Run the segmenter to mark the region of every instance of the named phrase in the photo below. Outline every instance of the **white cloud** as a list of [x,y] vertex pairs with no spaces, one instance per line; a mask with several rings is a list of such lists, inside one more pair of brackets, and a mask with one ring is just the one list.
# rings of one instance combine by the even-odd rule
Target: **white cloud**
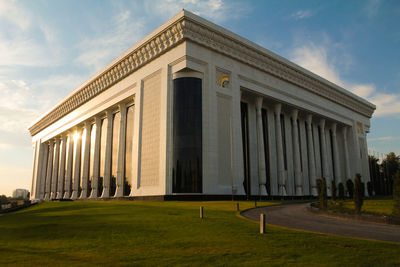
[[317,45],[313,43],[307,43],[309,44],[299,46],[294,48],[291,55],[291,60],[303,67],[332,82],[366,99],[376,105],[376,109],[374,116],[400,115],[400,94],[387,94],[379,92],[374,84],[360,83],[356,83],[343,79],[340,74],[337,67],[338,61],[336,61],[335,57],[330,54],[329,45]]
[[385,141],[400,140],[400,137],[386,136],[382,137],[372,138],[368,138],[368,142],[379,141]]
[[292,18],[296,20],[306,19],[309,18],[315,14],[310,10],[298,10],[298,11],[290,15],[290,18]]
[[364,10],[368,18],[370,18],[370,19],[376,16],[379,11],[380,6],[382,2],[382,0],[369,0],[367,1],[366,2],[366,6],[365,4]]

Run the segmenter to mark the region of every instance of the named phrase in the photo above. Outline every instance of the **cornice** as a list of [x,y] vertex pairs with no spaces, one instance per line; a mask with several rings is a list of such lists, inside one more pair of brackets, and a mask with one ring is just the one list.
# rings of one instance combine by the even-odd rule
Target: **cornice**
[[31,136],[35,135],[45,128],[114,85],[151,61],[184,41],[189,40],[225,55],[296,85],[370,118],[376,106],[311,73],[292,63],[288,62],[276,55],[242,38],[187,11],[182,11],[175,20],[130,51],[126,52],[120,59],[93,78],[80,89],[75,92],[36,122],[29,129]]

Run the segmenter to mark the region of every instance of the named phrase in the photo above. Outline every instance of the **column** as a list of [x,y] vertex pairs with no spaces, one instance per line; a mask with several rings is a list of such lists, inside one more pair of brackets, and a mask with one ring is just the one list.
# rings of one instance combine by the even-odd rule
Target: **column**
[[66,151],[66,147],[67,135],[63,134],[60,138],[62,140],[61,147],[60,161],[59,166],[60,164],[58,179],[57,194],[56,199],[62,199],[63,197],[64,189],[65,169]]
[[49,151],[49,147],[47,143],[43,143],[41,144],[43,147],[44,151],[43,155],[43,159],[41,163],[42,168],[40,181],[40,199],[44,199],[45,193],[46,182],[47,168],[47,164]]
[[261,97],[257,97],[256,102],[256,117],[257,137],[257,141],[258,161],[258,165],[259,195],[264,196],[268,195],[266,189],[266,169],[265,164],[264,143],[263,129],[262,118],[262,108],[263,98]]
[[76,142],[74,166],[73,177],[73,190],[72,194],[71,199],[77,199],[79,196],[80,181],[81,161],[81,130],[81,126],[77,126],[77,131],[78,137],[74,141]]
[[53,159],[54,146],[54,142],[55,141],[51,140],[47,143],[49,143],[49,152],[47,164],[46,184],[45,187],[45,196],[44,198],[45,200],[49,200],[50,198],[51,184],[52,171]]
[[105,159],[105,163],[103,179],[103,191],[101,197],[102,198],[109,198],[110,196],[110,185],[111,175],[112,145],[112,137],[113,117],[111,109],[106,111],[107,121],[107,127],[106,140]]
[[125,103],[121,103],[120,105],[119,103],[120,117],[120,127],[118,143],[118,152],[117,167],[116,188],[115,197],[122,197],[124,194],[124,189],[125,167],[125,158],[126,136],[126,116],[127,110],[126,105]]
[[68,146],[67,165],[66,175],[65,180],[65,188],[64,199],[69,199],[71,196],[71,189],[72,173],[73,153],[73,135],[71,131],[69,131],[68,134],[69,139]]
[[85,144],[83,150],[84,151],[83,155],[83,159],[82,180],[82,192],[80,198],[84,199],[88,197],[88,183],[89,177],[90,157],[91,136],[91,125],[90,121],[86,121],[84,126],[86,131],[85,134]]
[[283,146],[282,139],[281,122],[280,118],[281,110],[281,105],[280,103],[275,105],[275,124],[276,136],[277,154],[278,168],[279,186],[278,184],[279,191],[279,195],[284,196],[286,196],[285,179],[284,161],[283,156]]
[[40,140],[37,141],[38,145],[39,153],[37,165],[36,176],[36,182],[35,195],[35,199],[40,199],[40,190],[42,171],[44,153],[44,149],[45,151],[43,144],[41,144]]
[[322,165],[322,169],[323,177],[325,177],[327,186],[327,192],[328,196],[330,196],[331,180],[329,176],[329,171],[327,155],[326,139],[325,130],[325,119],[321,119],[320,124],[321,134],[320,139],[321,137],[321,143]]
[[93,175],[91,185],[92,189],[91,193],[90,198],[97,198],[98,196],[98,182],[100,174],[100,152],[101,132],[101,120],[100,116],[96,116],[95,119],[95,123],[96,129],[94,147],[93,171]]
[[337,134],[336,136],[337,125],[338,124],[334,123],[332,125],[332,137],[333,155],[334,172],[335,178],[335,184],[337,185],[341,182],[344,186],[343,181],[343,180],[340,173],[340,165],[338,148],[337,141]]
[[348,179],[351,179],[350,168],[349,156],[348,149],[347,131],[347,126],[345,126],[342,131],[343,135],[344,146],[345,164],[345,179],[344,183],[346,183]]
[[293,137],[293,155],[294,167],[295,189],[295,193],[298,197],[299,196],[303,195],[302,184],[301,166],[300,155],[299,141],[298,128],[297,117],[298,119],[298,109],[297,111],[296,109],[292,111],[292,117],[293,123],[292,127]]
[[268,140],[270,140],[269,151],[268,150],[269,155],[268,160],[269,158],[270,170],[270,179],[271,195],[278,195],[278,184],[279,184],[278,180],[277,161],[276,157],[277,153],[276,151],[275,124],[275,120],[273,112],[268,107],[267,111],[268,125]]
[[54,199],[56,198],[57,190],[58,175],[59,165],[60,145],[60,139],[61,138],[57,137],[55,139],[55,146],[54,161],[53,166],[52,181],[51,190],[50,199]]
[[319,194],[317,193],[316,180],[315,159],[314,150],[312,130],[312,116],[313,115],[309,114],[306,119],[307,129],[307,146],[309,158],[308,162],[309,164],[309,177],[311,185],[311,195],[316,196]]

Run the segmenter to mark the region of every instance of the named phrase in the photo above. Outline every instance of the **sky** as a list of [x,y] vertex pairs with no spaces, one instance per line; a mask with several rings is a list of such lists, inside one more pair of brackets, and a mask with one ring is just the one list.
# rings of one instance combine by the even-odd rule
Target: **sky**
[[50,109],[68,94],[119,55],[184,8],[234,32],[274,52],[368,100],[378,107],[372,118],[368,141],[369,151],[376,155],[386,154],[392,151],[400,155],[400,1],[363,0],[359,1],[285,1],[171,0],[124,1],[120,0],[105,1],[95,0],[28,0],[24,1],[0,0],[0,194],[11,195],[15,188],[31,189],[33,152],[28,126],[42,114]]

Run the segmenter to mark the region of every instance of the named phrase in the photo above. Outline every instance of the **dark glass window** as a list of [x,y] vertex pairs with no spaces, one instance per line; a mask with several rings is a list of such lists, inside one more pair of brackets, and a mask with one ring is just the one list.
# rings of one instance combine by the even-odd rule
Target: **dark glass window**
[[248,197],[251,193],[250,178],[250,170],[249,161],[250,163],[249,154],[249,140],[248,119],[248,104],[244,102],[241,102],[241,115],[242,137],[243,156],[244,176],[244,181],[243,183],[246,194]]
[[173,119],[173,193],[202,193],[202,80],[198,78],[188,77],[178,78],[174,80],[174,94]]

